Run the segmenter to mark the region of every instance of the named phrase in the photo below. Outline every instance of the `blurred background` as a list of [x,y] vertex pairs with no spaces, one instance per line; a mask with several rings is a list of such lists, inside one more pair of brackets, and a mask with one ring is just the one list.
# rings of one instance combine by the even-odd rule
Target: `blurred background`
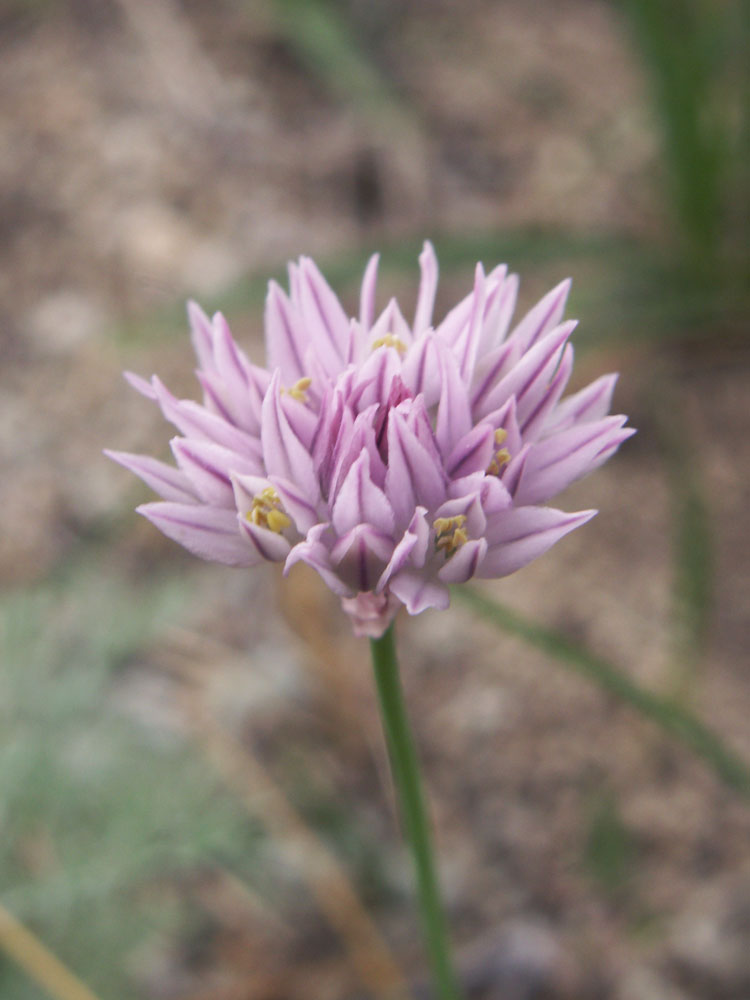
[[298,567],[287,581],[270,569],[241,573],[196,561],[132,512],[149,491],[100,455],[103,447],[167,454],[170,429],[120,378],[121,369],[160,374],[178,395],[197,394],[182,302],[189,296],[225,312],[240,343],[261,364],[264,287],[291,256],[311,253],[351,309],[368,253],[382,250],[381,292],[413,308],[422,239],[434,240],[441,264],[438,314],[469,290],[476,259],[520,272],[522,308],[567,275],[575,279],[568,315],[578,316],[576,386],[608,370],[622,371],[614,409],[628,413],[640,433],[602,470],[561,499],[563,508],[600,507],[601,515],[518,576],[482,587],[494,619],[456,598],[450,611],[398,622],[403,675],[430,794],[451,924],[471,998],[514,1000],[745,1000],[750,994],[750,629],[750,393],[748,389],[748,5],[724,0],[255,0],[0,0],[0,587],[0,999],[85,1000],[41,945],[102,1000],[341,1000],[429,995],[364,643],[355,640],[323,583]]

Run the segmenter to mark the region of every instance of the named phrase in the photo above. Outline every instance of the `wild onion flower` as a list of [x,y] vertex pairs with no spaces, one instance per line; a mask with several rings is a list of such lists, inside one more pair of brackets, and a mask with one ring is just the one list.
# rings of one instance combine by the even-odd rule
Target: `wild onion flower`
[[616,375],[606,375],[575,394],[562,399],[573,366],[572,321],[561,320],[570,282],[558,284],[511,329],[519,279],[501,265],[486,275],[478,264],[472,291],[437,324],[432,317],[439,270],[432,246],[427,242],[420,256],[421,277],[414,318],[409,324],[394,299],[378,315],[375,304],[378,257],[372,257],[364,273],[358,317],[350,318],[310,258],[289,266],[290,294],[271,282],[265,312],[267,367],[258,367],[238,348],[221,313],[211,320],[192,302],[188,308],[203,403],[176,399],[155,375],[150,382],[128,374],[133,386],[156,403],[181,434],[171,441],[176,467],[141,454],[107,453],[139,476],[164,499],[137,508],[165,534],[204,559],[247,567],[266,560],[284,563],[286,572],[299,560],[310,564],[340,597],[357,634],[381,637],[402,603],[410,614],[449,605],[449,584],[508,575],[543,553],[565,534],[589,520],[596,511],[564,512],[544,505],[556,493],[603,463],[631,433],[624,416],[608,416]]

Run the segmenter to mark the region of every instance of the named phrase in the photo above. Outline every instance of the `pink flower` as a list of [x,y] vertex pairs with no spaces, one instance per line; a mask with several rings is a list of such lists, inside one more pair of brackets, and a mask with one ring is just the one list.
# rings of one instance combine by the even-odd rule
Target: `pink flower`
[[358,635],[380,636],[402,603],[410,614],[449,605],[449,585],[477,577],[504,577],[526,564],[596,513],[589,510],[570,514],[542,505],[555,494],[603,463],[632,432],[623,416],[607,416],[616,376],[607,375],[562,400],[572,370],[573,350],[568,341],[576,323],[561,320],[570,282],[563,282],[546,295],[509,333],[519,280],[500,266],[487,275],[478,264],[473,291],[434,326],[432,318],[438,271],[434,250],[426,243],[420,258],[421,277],[414,321],[408,324],[394,299],[376,316],[375,291],[378,257],[371,258],[364,275],[358,319],[350,319],[311,259],[290,265],[290,296],[271,282],[265,307],[267,369],[253,365],[235,343],[221,313],[211,320],[192,302],[188,309],[204,402],[177,400],[155,375],[149,382],[129,374],[132,385],[157,404],[181,434],[171,441],[176,467],[146,456],[107,452],[142,479],[164,499],[138,507],[160,530],[202,558],[245,567],[265,560],[285,562],[285,571],[300,560],[314,567],[341,599]]

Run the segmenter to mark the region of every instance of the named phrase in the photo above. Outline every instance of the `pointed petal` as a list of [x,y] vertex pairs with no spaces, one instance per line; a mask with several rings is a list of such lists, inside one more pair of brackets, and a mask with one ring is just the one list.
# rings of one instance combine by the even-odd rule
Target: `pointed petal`
[[529,506],[510,509],[498,515],[488,527],[487,534],[489,548],[477,572],[477,576],[484,578],[502,577],[514,572],[545,552],[566,534],[590,520],[597,512],[592,510],[570,514],[550,508]]
[[489,423],[482,423],[474,427],[457,442],[446,463],[446,471],[451,479],[460,478],[476,472],[484,472],[491,462],[496,446],[494,440],[494,434],[495,428]]
[[545,501],[603,463],[621,443],[634,433],[632,428],[622,428],[627,418],[623,416],[613,416],[601,420],[575,426],[532,446],[515,493],[515,502],[520,505],[534,504]]
[[436,417],[435,434],[442,456],[450,455],[458,441],[468,433],[472,425],[470,409],[466,386],[460,375],[457,363],[450,351],[440,344],[438,352],[441,375],[441,390]]
[[152,522],[161,532],[201,558],[235,566],[249,566],[257,564],[261,557],[241,536],[238,525],[236,512],[215,508],[200,504],[186,504],[167,502],[155,502],[139,506],[136,510]]
[[174,467],[149,456],[109,450],[105,450],[104,454],[138,476],[153,490],[166,500],[181,502],[193,502],[198,498],[188,479],[183,473]]
[[384,534],[390,534],[394,529],[395,519],[393,509],[382,490],[373,483],[370,477],[370,460],[367,451],[363,451],[351,466],[340,488],[333,504],[331,519],[334,529],[339,535],[343,535],[358,524],[365,523],[372,525]]
[[191,332],[191,340],[200,365],[203,369],[210,370],[214,367],[213,360],[213,348],[211,322],[209,318],[196,302],[189,300],[187,304],[188,319]]
[[238,473],[254,475],[258,471],[257,464],[232,451],[210,442],[193,439],[175,438],[169,442],[178,465],[189,479],[195,491],[202,500],[211,505],[219,507],[231,507],[235,503],[231,479],[231,473]]
[[[502,273],[497,276],[497,284],[488,295],[485,310],[485,314],[478,352],[479,357],[483,357],[488,353],[498,347],[505,339],[516,305],[519,284],[519,280],[516,274],[505,275],[506,270],[503,266]],[[488,281],[495,277],[495,271],[489,277]]]
[[450,603],[450,594],[446,585],[438,581],[430,579],[415,570],[404,570],[390,581],[389,590],[404,603],[409,614],[416,615],[429,608],[446,609]]
[[299,289],[300,309],[305,322],[313,332],[312,339],[329,374],[334,376],[343,366],[349,329],[349,321],[337,297],[311,258],[301,257],[299,267]]
[[272,371],[279,369],[285,383],[291,385],[307,374],[304,367],[303,360],[309,336],[306,336],[297,311],[279,286],[273,280],[269,285],[265,308],[265,334],[268,368]]
[[438,280],[438,263],[433,246],[429,241],[425,241],[419,260],[421,275],[413,328],[415,337],[431,325],[435,298]]
[[379,258],[379,254],[373,254],[369,260],[364,273],[361,290],[360,299],[359,321],[364,333],[368,332],[372,324],[375,311],[375,298]]
[[213,318],[212,324],[214,357],[217,372],[224,381],[230,398],[242,398],[247,391],[248,385],[247,371],[251,367],[248,359],[242,355],[232,336],[228,323],[222,313],[217,312]]
[[151,381],[155,396],[166,419],[175,425],[179,431],[188,437],[196,437],[212,441],[252,459],[259,455],[258,440],[192,400],[177,400],[155,375]]
[[280,476],[298,484],[314,505],[319,497],[319,488],[311,456],[293,430],[281,404],[279,372],[277,371],[272,378],[269,388],[263,403],[262,415],[261,440],[264,462],[267,474]]
[[476,574],[485,556],[488,546],[484,537],[467,541],[450,557],[438,573],[439,578],[443,583],[455,584],[465,582]]
[[315,507],[297,485],[288,480],[278,476],[270,476],[270,482],[277,491],[284,509],[294,521],[297,528],[302,535],[307,535],[311,528],[320,520]]
[[237,516],[237,522],[241,533],[246,536],[262,558],[268,561],[278,562],[286,560],[292,546],[285,536],[250,522],[245,517]]
[[519,344],[522,353],[527,351],[541,339],[561,321],[572,282],[570,279],[565,279],[553,289],[528,312],[511,333],[511,337]]
[[559,364],[563,347],[576,325],[575,321],[568,321],[553,330],[531,348],[489,392],[479,406],[475,406],[475,412],[481,416],[501,406],[512,396],[516,397],[519,426],[523,426],[524,420],[537,404],[547,388]]
[[453,349],[459,364],[461,377],[468,385],[473,374],[482,330],[486,298],[486,281],[482,264],[476,264],[473,299],[470,317],[461,336],[456,341]]
[[545,429],[545,433],[564,429],[575,424],[599,419],[607,415],[611,407],[612,397],[618,377],[618,374],[609,374],[599,378],[585,388],[561,401],[547,422]]
[[430,535],[430,531],[426,518],[426,510],[422,507],[418,507],[406,531],[394,549],[393,553],[374,590],[380,592],[387,585],[392,576],[399,573],[407,564],[414,568],[421,568],[425,562]]
[[435,510],[445,498],[446,486],[442,468],[436,464],[428,451],[409,428],[402,414],[395,410],[390,413],[388,428],[388,465],[386,475],[385,491],[394,509],[398,525],[410,522],[417,504],[425,506],[429,510]]
[[337,540],[330,552],[331,563],[335,566],[338,575],[358,591],[368,591],[373,589],[393,551],[393,542],[391,538],[367,524],[359,524]]
[[151,400],[156,400],[156,394],[151,382],[134,373],[126,370],[123,374],[125,379],[134,389],[147,398]]
[[440,397],[440,371],[435,336],[430,333],[426,333],[413,345],[402,362],[401,371],[401,376],[405,384],[414,396],[423,395],[427,406],[433,406]]
[[306,563],[316,570],[330,589],[339,596],[349,598],[355,596],[355,590],[344,582],[336,573],[331,563],[329,550],[321,539],[330,531],[330,524],[318,524],[309,533],[307,539],[292,548],[285,562],[284,571],[285,576],[294,564],[301,561]]
[[524,439],[532,441],[539,437],[543,430],[548,414],[553,410],[566,388],[572,372],[573,364],[573,347],[569,343],[564,346],[558,367],[551,379],[547,383],[541,378],[526,391],[518,405],[517,415]]

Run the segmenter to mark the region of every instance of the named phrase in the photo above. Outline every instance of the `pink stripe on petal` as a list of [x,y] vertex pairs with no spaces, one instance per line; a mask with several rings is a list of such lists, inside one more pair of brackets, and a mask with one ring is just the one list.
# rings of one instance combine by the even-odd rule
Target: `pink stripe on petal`
[[222,510],[199,504],[192,505],[168,502],[157,502],[139,506],[136,510],[154,524],[161,532],[201,558],[235,566],[249,566],[257,564],[261,556],[240,535],[235,511]]

